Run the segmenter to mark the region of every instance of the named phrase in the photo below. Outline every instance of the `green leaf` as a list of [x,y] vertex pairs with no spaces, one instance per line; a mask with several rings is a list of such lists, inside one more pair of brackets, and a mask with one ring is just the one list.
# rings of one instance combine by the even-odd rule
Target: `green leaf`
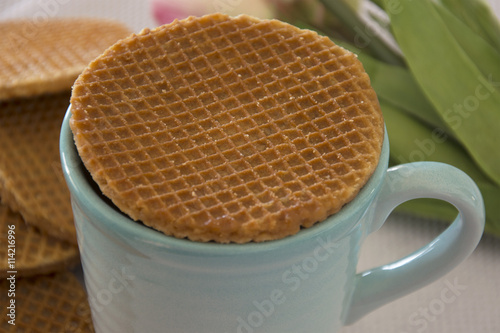
[[433,5],[456,40],[467,54],[470,59],[474,61],[475,64],[485,77],[491,77],[491,80],[500,85],[500,53],[480,36],[473,31],[464,23],[443,6],[433,3]]
[[500,189],[492,184],[478,183],[478,186],[482,194],[484,202],[486,214],[485,232],[495,235],[500,237]]
[[395,211],[400,212],[406,213],[424,218],[428,218],[435,219],[447,222],[451,222],[457,217],[458,211],[455,207],[447,202],[435,199],[421,198],[423,199],[416,199],[405,202],[396,208]]
[[343,25],[341,21],[332,13],[326,10],[323,4],[318,0],[298,0],[292,1],[282,0],[272,1],[272,6],[274,10],[274,14],[277,19],[287,22],[300,28],[312,30],[324,35],[326,35],[340,39],[350,40],[354,38],[353,30]]
[[398,163],[407,163],[421,161],[433,161],[440,162],[452,165],[460,169],[469,175],[476,183],[481,182],[488,183],[492,181],[481,171],[463,148],[448,136],[439,128],[432,129],[413,117],[409,115],[382,99],[381,98],[380,103],[389,138],[391,149],[390,154],[392,160]]
[[403,109],[416,117],[434,127],[438,127],[444,130],[449,134],[451,134],[444,123],[426,97],[409,71],[405,68],[384,63],[373,58],[363,53],[359,53],[358,56],[370,78],[372,86],[376,92],[378,96],[387,100],[393,104]]
[[[426,218],[431,218],[449,222],[452,222],[455,218],[458,212],[456,208],[447,202],[434,199],[415,199],[404,203],[397,207],[396,211],[414,215]],[[500,217],[499,213],[500,201],[500,189],[490,184],[481,184],[477,184],[482,194],[484,202],[486,214],[485,225],[485,232],[500,238]]]
[[370,78],[371,84],[379,98],[383,98],[432,126],[441,128],[446,131],[448,135],[451,135],[446,126],[427,99],[407,68],[391,65],[374,58],[355,47],[349,43],[335,39],[331,39],[338,45],[343,47],[356,54]]
[[500,113],[498,109],[500,105],[500,93],[495,87],[495,82],[491,81],[491,77],[485,77],[455,39],[435,8],[429,0],[401,0],[399,10],[390,12],[391,22],[395,36],[405,55],[409,67],[413,75],[428,98],[449,128],[461,142],[482,170],[499,185],[500,183]]
[[328,13],[332,13],[347,27],[351,29],[354,36],[353,43],[360,48],[367,48],[380,59],[384,60],[385,62],[397,65],[404,65],[401,55],[396,52],[393,45],[387,41],[393,38],[387,28],[378,24],[377,20],[371,18],[362,11],[360,5],[364,1],[336,0],[319,0],[324,6]]
[[456,18],[468,26],[476,34],[480,36],[485,40],[500,53],[500,24],[497,18],[491,9],[488,2],[481,0],[441,0],[440,2],[450,11],[456,16]]
[[[454,141],[449,139],[441,132],[431,129],[412,117],[384,100],[381,100],[380,104],[384,117],[389,138],[391,161],[400,164],[419,161],[433,161],[440,162],[455,166],[469,175],[477,184],[482,194],[484,200],[486,213],[486,231],[500,237],[500,188],[491,182],[474,163],[465,150]],[[456,217],[457,210],[447,202],[430,199],[420,199],[407,202],[398,207],[398,211],[410,213],[423,217],[451,221]]]

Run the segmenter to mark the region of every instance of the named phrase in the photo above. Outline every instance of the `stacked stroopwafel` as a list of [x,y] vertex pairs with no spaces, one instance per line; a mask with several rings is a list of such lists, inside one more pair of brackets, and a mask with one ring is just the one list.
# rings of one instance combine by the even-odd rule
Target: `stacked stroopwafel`
[[[16,279],[13,285],[10,283],[15,280],[2,279],[0,283],[1,291],[0,298],[2,306],[1,312],[2,318],[0,325],[0,332],[25,332],[36,333],[59,332],[73,332],[90,333],[94,331],[86,295],[84,290],[74,276],[68,272],[62,272],[38,277]],[[14,311],[11,312],[11,300],[14,300]],[[9,290],[15,290],[15,295],[10,294]],[[14,313],[13,317],[8,314]]]
[[[0,175],[0,241],[2,288],[10,283],[4,278],[15,276],[16,327],[7,323],[6,306],[3,310],[2,331],[47,332],[51,331],[84,332],[93,330],[86,298],[81,286],[66,270],[78,262],[79,257],[68,189],[65,184],[59,157],[59,136],[62,120],[69,103],[71,85],[86,65],[113,43],[131,33],[121,24],[113,21],[82,18],[80,19],[28,20],[0,22],[0,50]],[[2,290],[2,301],[7,298],[8,292]],[[50,275],[40,275],[56,271],[64,271]]]
[[3,202],[22,214],[24,218],[28,223],[53,236],[76,244],[76,234],[73,219],[69,192],[64,181],[59,156],[59,149],[58,140],[62,121],[69,102],[69,93],[65,92],[55,95],[45,95],[29,98],[0,101],[0,196]]
[[375,93],[361,64],[353,54],[311,31],[303,30],[275,20],[265,21],[246,16],[231,17],[214,14],[199,18],[193,17],[135,35],[120,41],[91,63],[77,80],[73,88],[71,125],[80,156],[103,193],[132,218],[167,234],[196,241],[237,242],[261,241],[282,238],[295,233],[302,227],[309,227],[334,213],[356,196],[377,166],[383,139],[383,120]]
[[[20,214],[14,212],[5,205],[0,204],[0,232],[2,239],[0,249],[0,257],[2,260],[0,263],[0,278],[4,279],[8,275],[8,271],[17,271],[16,276],[31,276],[50,272],[63,269],[71,266],[78,262],[78,248],[71,243],[59,240],[41,233],[36,229],[30,226],[26,225]],[[8,246],[8,240],[9,230],[13,231],[11,239],[15,240],[10,248]],[[11,261],[14,265],[9,267]],[[8,261],[9,257],[14,260]]]
[[110,45],[129,34],[129,30],[120,23],[100,19],[78,18],[67,19],[37,20],[16,20],[0,22],[0,51],[0,100],[15,97],[27,97],[44,93],[52,93],[67,90],[71,87],[74,81],[89,62],[97,56]]

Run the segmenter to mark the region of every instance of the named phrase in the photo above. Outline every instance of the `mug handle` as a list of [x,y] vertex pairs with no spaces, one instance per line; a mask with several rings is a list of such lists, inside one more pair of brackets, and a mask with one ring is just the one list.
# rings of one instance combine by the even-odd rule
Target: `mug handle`
[[483,233],[485,217],[483,200],[480,192],[473,180],[462,171],[447,164],[432,162],[416,162],[398,166],[388,169],[383,185],[374,205],[374,225],[372,230],[378,229],[385,221],[392,210],[403,202],[418,198],[432,198],[444,200],[454,205],[458,209],[459,214],[452,224],[443,232],[427,245],[402,259],[392,263],[359,273],[355,277],[355,286],[349,309],[345,318],[344,325],[350,325],[374,309],[412,292],[436,280],[450,271],[468,257],[476,247]]

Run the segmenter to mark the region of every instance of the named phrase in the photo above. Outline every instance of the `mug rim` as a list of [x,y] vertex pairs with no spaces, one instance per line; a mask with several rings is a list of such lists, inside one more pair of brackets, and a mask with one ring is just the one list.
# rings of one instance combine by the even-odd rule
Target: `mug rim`
[[387,131],[384,127],[384,136],[382,148],[377,167],[371,176],[353,200],[344,205],[341,210],[310,227],[302,229],[295,234],[279,239],[260,242],[252,242],[240,244],[232,243],[198,242],[166,235],[128,217],[117,208],[113,208],[101,198],[101,194],[96,192],[82,170],[86,170],[77,151],[69,124],[71,116],[71,103],[65,115],[60,132],[60,155],[63,173],[71,195],[71,200],[76,202],[87,216],[93,221],[101,221],[98,226],[114,233],[118,232],[135,243],[139,242],[157,247],[162,247],[169,251],[185,254],[203,253],[204,256],[213,256],[247,254],[271,251],[319,237],[327,231],[331,234],[333,228],[337,239],[346,234],[356,226],[359,219],[349,221],[349,217],[354,215],[367,204],[363,204],[371,201],[380,189],[388,166],[389,154],[389,145]]

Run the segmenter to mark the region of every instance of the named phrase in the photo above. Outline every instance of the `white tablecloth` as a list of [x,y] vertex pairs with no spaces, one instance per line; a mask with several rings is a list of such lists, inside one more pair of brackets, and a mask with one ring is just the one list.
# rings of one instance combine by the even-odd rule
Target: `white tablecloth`
[[[500,332],[500,289],[496,286],[500,281],[500,240],[489,236],[484,236],[476,251],[462,264],[444,277],[422,289],[373,312],[353,325],[343,329],[341,333],[412,333],[416,332],[439,333],[445,332],[462,333],[493,333]],[[135,33],[146,27],[158,26],[152,17],[149,2],[144,0],[3,0],[0,3],[0,20],[16,17],[39,18],[61,16],[90,16],[111,18],[124,21]],[[390,262],[412,252],[427,243],[444,229],[444,225],[435,221],[430,221],[406,216],[396,215],[390,217],[386,224],[377,232],[369,236],[363,248],[359,265],[359,270],[365,269]],[[500,1],[495,1],[494,6],[500,11]]]

